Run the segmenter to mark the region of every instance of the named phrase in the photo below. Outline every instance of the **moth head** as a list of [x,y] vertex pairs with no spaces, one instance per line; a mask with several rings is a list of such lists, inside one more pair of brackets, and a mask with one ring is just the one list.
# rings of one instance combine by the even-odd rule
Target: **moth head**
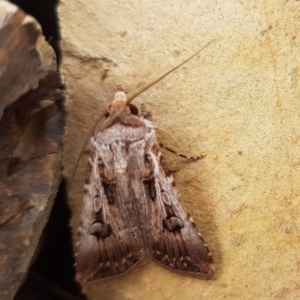
[[107,107],[104,115],[106,118],[110,117],[112,113],[123,111],[121,112],[127,111],[129,114],[138,115],[138,108],[134,105],[130,103],[127,102],[127,98],[125,93],[124,91],[120,91],[115,94],[114,102],[113,100],[113,104]]
[[112,105],[119,103],[121,104],[121,103],[125,105],[126,105],[127,99],[126,95],[124,91],[120,91],[116,92],[114,100]]

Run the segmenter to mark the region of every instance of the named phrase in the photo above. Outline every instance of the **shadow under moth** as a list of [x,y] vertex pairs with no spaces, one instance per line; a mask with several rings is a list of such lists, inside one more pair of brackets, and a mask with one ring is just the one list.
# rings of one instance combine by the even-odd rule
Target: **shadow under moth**
[[83,282],[114,276],[125,272],[137,264],[151,258],[166,266],[185,274],[203,279],[212,279],[214,272],[212,256],[204,240],[187,213],[183,209],[171,175],[166,166],[156,139],[154,127],[151,121],[138,116],[137,108],[130,103],[134,97],[141,93],[195,56],[212,42],[210,42],[192,56],[128,99],[123,91],[115,93],[115,98],[111,105],[107,107],[90,140],[88,152],[89,156],[81,218],[81,225],[76,252],[76,277],[78,281]]

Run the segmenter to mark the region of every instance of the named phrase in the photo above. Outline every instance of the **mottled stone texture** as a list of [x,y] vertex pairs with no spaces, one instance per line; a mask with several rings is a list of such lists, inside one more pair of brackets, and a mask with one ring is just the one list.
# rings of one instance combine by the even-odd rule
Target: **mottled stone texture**
[[[177,151],[190,155],[207,154],[203,160],[191,163],[165,152],[167,163],[178,166],[175,180],[185,206],[192,216],[212,252],[216,269],[215,281],[207,281],[179,276],[150,262],[136,271],[106,282],[93,282],[83,287],[90,299],[237,299],[299,299],[300,273],[300,221],[300,132],[299,70],[300,60],[299,20],[300,10],[299,1],[224,0],[220,1],[155,0],[151,1],[122,0],[115,2],[102,0],[85,2],[61,0],[59,10],[62,31],[63,73],[67,83],[69,98],[67,104],[68,116],[65,139],[65,167],[67,178],[71,181],[78,157],[95,122],[101,114],[103,107],[112,101],[118,82],[130,94],[168,70],[195,52],[210,40],[215,41],[195,58],[134,100],[135,104],[152,113],[160,142]],[[70,193],[70,202],[73,212],[72,224],[76,235],[79,222],[84,176],[76,174]],[[107,64],[110,69],[103,80],[102,75]]]
[[28,270],[34,258],[42,232],[47,222],[61,179],[61,163],[62,145],[61,138],[64,125],[64,115],[55,102],[63,98],[62,86],[59,75],[56,71],[56,62],[55,55],[52,49],[44,39],[39,24],[31,17],[25,14],[16,7],[5,1],[0,1],[0,105],[1,109],[0,126],[0,299],[12,299],[19,287],[25,279]]

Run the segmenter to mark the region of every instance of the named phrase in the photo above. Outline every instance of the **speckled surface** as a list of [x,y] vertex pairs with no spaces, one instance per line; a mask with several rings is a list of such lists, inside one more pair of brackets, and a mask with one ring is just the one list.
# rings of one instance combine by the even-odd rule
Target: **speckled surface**
[[[213,254],[217,274],[212,282],[180,276],[150,262],[139,269],[106,282],[95,281],[83,288],[91,299],[130,299],[299,299],[300,281],[299,227],[300,163],[300,109],[298,75],[299,69],[299,18],[300,6],[297,1],[281,1],[264,3],[260,1],[170,1],[90,1],[86,3],[62,0],[59,9],[62,34],[63,65],[62,70],[69,92],[67,107],[69,113],[65,139],[65,175],[70,178],[86,138],[103,107],[111,102],[118,83],[130,94],[168,70],[195,52],[210,40],[216,40],[195,58],[137,98],[134,103],[152,113],[159,140],[169,147],[189,155],[208,154],[202,161],[189,163],[165,151],[166,161],[177,170],[174,176],[184,204],[193,217]],[[70,201],[74,214],[72,223],[76,232],[82,196],[75,191],[81,187],[79,181],[72,186]],[[104,81],[101,74],[108,64],[110,69]],[[110,59],[114,63],[106,63],[102,57]]]

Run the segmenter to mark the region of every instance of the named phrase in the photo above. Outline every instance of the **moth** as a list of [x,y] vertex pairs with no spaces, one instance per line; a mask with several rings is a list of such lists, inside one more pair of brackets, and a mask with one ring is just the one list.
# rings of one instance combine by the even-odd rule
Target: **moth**
[[[175,187],[172,176],[167,167],[157,142],[154,127],[151,121],[143,117],[139,117],[137,108],[129,102],[141,92],[127,99],[126,94],[122,91],[115,93],[115,98],[111,105],[107,107],[90,140],[88,167],[84,191],[83,206],[81,216],[81,227],[77,244],[76,265],[76,277],[79,282],[91,281],[117,275],[125,272],[146,259],[151,258],[165,266],[185,274],[205,279],[212,279],[214,274],[214,268],[212,256],[207,245],[190,217],[184,210]],[[143,91],[202,51],[204,47],[195,54],[165,74],[142,90]]]

